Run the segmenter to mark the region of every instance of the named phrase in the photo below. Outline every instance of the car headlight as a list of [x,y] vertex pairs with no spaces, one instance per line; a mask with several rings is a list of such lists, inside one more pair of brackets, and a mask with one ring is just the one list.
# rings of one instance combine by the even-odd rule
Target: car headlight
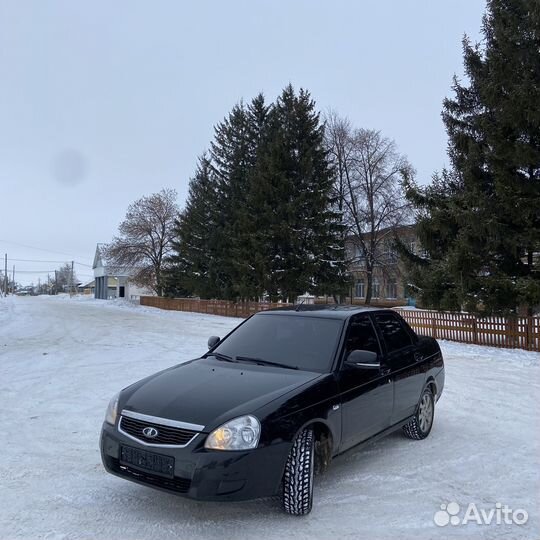
[[258,444],[261,430],[260,422],[255,416],[247,415],[232,420],[219,427],[210,433],[205,442],[205,448],[216,450],[244,450],[256,448]]
[[107,408],[105,419],[106,422],[114,426],[115,424],[118,412],[118,405],[119,397],[120,393],[117,393],[111,400]]

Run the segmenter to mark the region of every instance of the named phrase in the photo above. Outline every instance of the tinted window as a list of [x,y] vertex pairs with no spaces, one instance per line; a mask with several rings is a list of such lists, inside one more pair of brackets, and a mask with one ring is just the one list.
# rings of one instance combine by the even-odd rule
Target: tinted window
[[372,324],[367,317],[362,317],[360,318],[354,318],[350,323],[347,335],[345,347],[346,355],[347,355],[353,350],[366,350],[380,354],[379,346],[376,334]]
[[343,324],[342,320],[304,316],[260,314],[251,318],[231,334],[215,351],[232,357],[243,356],[260,358],[264,360],[295,366],[308,371],[329,372]]
[[401,321],[397,316],[387,313],[389,314],[380,314],[375,316],[375,320],[382,333],[387,346],[388,352],[394,351],[402,348],[411,345],[412,341],[410,336],[401,322]]

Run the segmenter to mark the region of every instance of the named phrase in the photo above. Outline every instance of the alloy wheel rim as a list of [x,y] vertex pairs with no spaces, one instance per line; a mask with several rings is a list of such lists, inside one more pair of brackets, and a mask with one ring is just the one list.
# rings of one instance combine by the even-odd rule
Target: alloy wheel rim
[[420,428],[424,433],[429,430],[432,423],[433,417],[433,404],[429,394],[427,392],[422,398],[422,400],[420,404],[418,417]]

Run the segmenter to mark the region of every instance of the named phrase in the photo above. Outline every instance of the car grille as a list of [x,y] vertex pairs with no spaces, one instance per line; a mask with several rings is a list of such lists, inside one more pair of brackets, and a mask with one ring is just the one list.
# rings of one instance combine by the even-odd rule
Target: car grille
[[[125,416],[121,416],[119,428],[125,433],[135,438],[144,443],[177,446],[185,446],[193,439],[198,432],[182,428],[172,427],[140,420]],[[153,427],[158,431],[158,435],[151,438],[144,435],[143,430],[148,427]]]
[[180,493],[188,493],[192,481],[189,479],[177,477],[169,478],[165,478],[151,473],[138,470],[122,464],[116,459],[108,457],[107,460],[107,465],[115,472],[127,478],[156,487],[173,491]]

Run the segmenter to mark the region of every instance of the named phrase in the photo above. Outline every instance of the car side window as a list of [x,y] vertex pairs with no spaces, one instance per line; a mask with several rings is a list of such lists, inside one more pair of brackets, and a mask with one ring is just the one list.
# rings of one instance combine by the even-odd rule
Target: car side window
[[372,324],[368,317],[362,316],[364,317],[353,318],[349,325],[345,346],[345,358],[352,350],[366,350],[380,354],[380,349],[376,333]]
[[388,352],[396,351],[412,344],[412,340],[410,335],[405,328],[398,316],[390,313],[381,314],[375,315],[375,321],[383,336],[387,347]]

